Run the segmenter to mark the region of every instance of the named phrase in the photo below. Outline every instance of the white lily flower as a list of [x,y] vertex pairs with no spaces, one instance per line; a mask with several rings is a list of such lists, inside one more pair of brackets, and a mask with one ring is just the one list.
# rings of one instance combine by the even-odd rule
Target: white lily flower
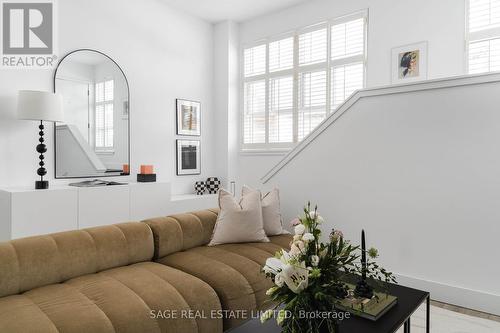
[[273,257],[266,259],[266,263],[263,269],[265,273],[277,274],[282,270],[283,266],[283,265],[282,261],[274,257]]
[[303,237],[302,235],[302,240],[305,242],[314,241],[315,239],[314,235],[310,233],[304,233]]
[[300,225],[295,226],[294,230],[296,235],[300,235],[304,234],[305,230],[306,230],[304,225],[302,224],[298,224]]
[[281,260],[282,266],[289,263],[292,259],[292,257],[291,253],[285,252],[287,251],[282,250]]
[[283,275],[280,273],[278,273],[275,277],[275,281],[274,281],[276,285],[276,286],[281,287],[285,284],[285,280]]
[[324,223],[324,218],[322,216],[318,215],[317,219],[317,223],[320,224]]
[[303,261],[299,266],[293,265],[285,265],[280,275],[283,275],[285,282],[291,291],[298,294],[305,289],[308,285],[308,271]]
[[320,258],[318,257],[320,256],[314,255],[312,256],[311,257],[311,261],[313,266],[316,267],[318,266]]

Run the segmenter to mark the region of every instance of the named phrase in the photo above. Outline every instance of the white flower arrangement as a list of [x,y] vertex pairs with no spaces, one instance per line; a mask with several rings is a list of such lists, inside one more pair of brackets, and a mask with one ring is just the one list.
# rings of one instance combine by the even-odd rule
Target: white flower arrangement
[[[356,260],[360,258],[358,246],[354,246],[348,241],[344,241],[342,232],[338,230],[332,230],[328,243],[320,243],[321,231],[318,226],[325,223],[324,219],[318,213],[317,208],[311,211],[309,203],[304,210],[304,216],[295,219],[290,223],[294,228],[295,235],[290,245],[290,251],[281,250],[273,257],[268,259],[263,269],[267,276],[273,279],[275,285],[266,292],[272,302],[283,306],[276,319],[284,333],[307,332],[315,333],[320,331],[321,322],[295,318],[293,314],[303,310],[308,311],[314,310],[323,311],[330,311],[335,308],[336,302],[347,296],[347,288],[342,279],[343,275],[360,272],[360,267]],[[386,281],[394,281],[391,273],[378,266],[373,265],[373,277],[384,276]],[[273,315],[266,311],[261,317],[262,322],[270,319]],[[327,322],[328,328],[334,327],[333,322]],[[284,314],[291,313],[291,317]]]

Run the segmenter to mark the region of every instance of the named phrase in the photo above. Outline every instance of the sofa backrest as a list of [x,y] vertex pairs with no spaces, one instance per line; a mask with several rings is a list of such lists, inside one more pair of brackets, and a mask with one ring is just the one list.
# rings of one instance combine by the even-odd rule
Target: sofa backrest
[[47,235],[14,240],[0,244],[0,297],[17,294],[34,288],[65,281],[82,275],[94,273],[112,268],[152,260],[154,248],[152,231],[145,223],[131,222],[76,231],[72,231]]
[[143,222],[147,223],[151,228],[153,233],[155,249],[154,250],[154,260],[176,252],[208,244],[211,238],[218,214],[218,209],[210,209],[201,211],[164,217],[145,220]]

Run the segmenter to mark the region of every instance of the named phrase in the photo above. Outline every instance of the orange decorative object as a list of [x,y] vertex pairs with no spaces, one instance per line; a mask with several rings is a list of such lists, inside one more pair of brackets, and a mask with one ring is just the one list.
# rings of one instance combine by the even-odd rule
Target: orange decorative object
[[123,167],[123,173],[126,174],[130,174],[130,168],[129,164],[124,164]]
[[154,170],[153,165],[141,165],[140,168],[140,174],[153,174],[154,172]]

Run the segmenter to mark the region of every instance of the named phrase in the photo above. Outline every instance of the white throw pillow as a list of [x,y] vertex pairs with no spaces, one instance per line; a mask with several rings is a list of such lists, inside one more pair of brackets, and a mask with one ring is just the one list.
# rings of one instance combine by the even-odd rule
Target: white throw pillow
[[[286,234],[290,233],[283,228],[282,219],[280,208],[279,190],[276,188],[271,191],[261,196],[261,200],[263,223],[264,229],[267,236],[272,236]],[[243,197],[254,190],[246,186],[243,186],[242,191],[242,195]]]
[[259,242],[269,242],[263,227],[261,200],[261,195],[259,191],[250,191],[240,199],[239,203],[230,193],[222,189],[219,192],[219,205],[220,211],[214,229],[211,241],[208,245],[211,246],[228,243]]

